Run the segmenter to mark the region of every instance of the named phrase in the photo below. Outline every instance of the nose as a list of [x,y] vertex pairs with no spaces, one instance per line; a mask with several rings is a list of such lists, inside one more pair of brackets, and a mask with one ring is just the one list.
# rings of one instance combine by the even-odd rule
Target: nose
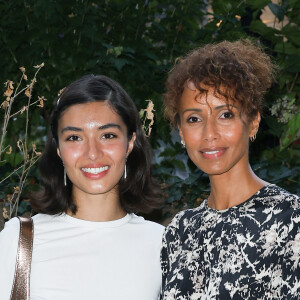
[[203,128],[203,140],[210,142],[214,141],[214,140],[218,139],[219,135],[218,129],[215,120],[207,120]]
[[89,159],[95,161],[93,160],[97,160],[100,156],[101,158],[102,152],[101,143],[98,141],[94,139],[90,139],[87,144],[87,148],[86,152]]

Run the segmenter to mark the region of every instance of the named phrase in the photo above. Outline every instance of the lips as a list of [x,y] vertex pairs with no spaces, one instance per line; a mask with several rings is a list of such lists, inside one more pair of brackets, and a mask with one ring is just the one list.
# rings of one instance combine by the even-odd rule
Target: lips
[[107,165],[87,165],[89,166],[82,167],[81,170],[84,176],[85,176],[90,179],[99,179],[103,177],[107,174],[109,170],[109,166]]
[[203,148],[205,149],[201,149],[200,151],[202,155],[205,159],[214,159],[218,158],[224,154],[226,150],[226,148]]

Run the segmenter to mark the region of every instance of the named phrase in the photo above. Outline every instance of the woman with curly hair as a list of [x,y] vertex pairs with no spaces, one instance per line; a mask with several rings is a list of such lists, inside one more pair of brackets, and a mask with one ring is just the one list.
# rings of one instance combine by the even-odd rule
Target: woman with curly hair
[[[160,192],[151,175],[151,155],[150,146],[144,134],[135,105],[123,88],[116,81],[104,76],[87,75],[77,80],[66,87],[58,100],[51,117],[51,127],[47,143],[39,164],[44,187],[40,196],[32,199],[31,204],[37,214],[33,216],[34,232],[30,280],[30,299],[83,300],[103,299],[108,300],[154,300],[158,297],[161,285],[160,252],[163,226],[146,220],[134,213],[146,213],[160,206]],[[6,225],[0,236],[0,299],[8,300],[14,279],[20,225],[17,218],[12,218]]]
[[275,68],[270,59],[260,48],[246,39],[234,42],[225,41],[217,44],[210,44],[195,50],[175,64],[168,77],[164,99],[166,115],[174,126],[178,128],[181,139],[190,158],[198,168],[209,175],[211,190],[208,197],[199,207],[178,213],[167,228],[164,235],[161,262],[163,274],[163,281],[160,299],[178,299],[182,300],[201,299],[300,299],[300,202],[299,197],[261,179],[255,175],[249,164],[249,140],[253,142],[259,129],[263,96],[272,83]]

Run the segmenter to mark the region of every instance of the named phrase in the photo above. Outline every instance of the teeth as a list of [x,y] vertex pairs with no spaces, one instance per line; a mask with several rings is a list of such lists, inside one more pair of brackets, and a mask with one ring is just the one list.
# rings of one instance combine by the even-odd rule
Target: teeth
[[106,167],[96,168],[82,168],[83,171],[87,173],[96,174],[100,173],[104,171],[108,170],[108,166],[104,166]]
[[218,153],[220,151],[210,151],[209,152],[205,152],[206,154],[210,154],[209,155]]

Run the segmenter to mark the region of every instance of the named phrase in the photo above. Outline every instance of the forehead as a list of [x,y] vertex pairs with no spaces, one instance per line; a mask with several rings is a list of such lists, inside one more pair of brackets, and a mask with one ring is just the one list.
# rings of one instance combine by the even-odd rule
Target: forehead
[[187,108],[188,107],[196,107],[200,108],[211,107],[211,108],[224,105],[228,105],[230,104],[239,107],[239,103],[237,103],[231,99],[227,99],[223,96],[215,93],[213,89],[208,89],[207,93],[200,93],[199,89],[193,88],[193,89],[186,85],[179,101],[179,111],[181,111]]
[[122,126],[126,126],[123,122],[121,117],[115,112],[111,106],[108,101],[96,101],[92,102],[80,104],[76,104],[69,107],[64,111],[62,113],[59,119],[59,126],[67,125],[65,123],[72,123],[72,125],[77,125],[75,124],[81,125],[89,123],[96,123],[100,124],[112,123],[116,123]]

